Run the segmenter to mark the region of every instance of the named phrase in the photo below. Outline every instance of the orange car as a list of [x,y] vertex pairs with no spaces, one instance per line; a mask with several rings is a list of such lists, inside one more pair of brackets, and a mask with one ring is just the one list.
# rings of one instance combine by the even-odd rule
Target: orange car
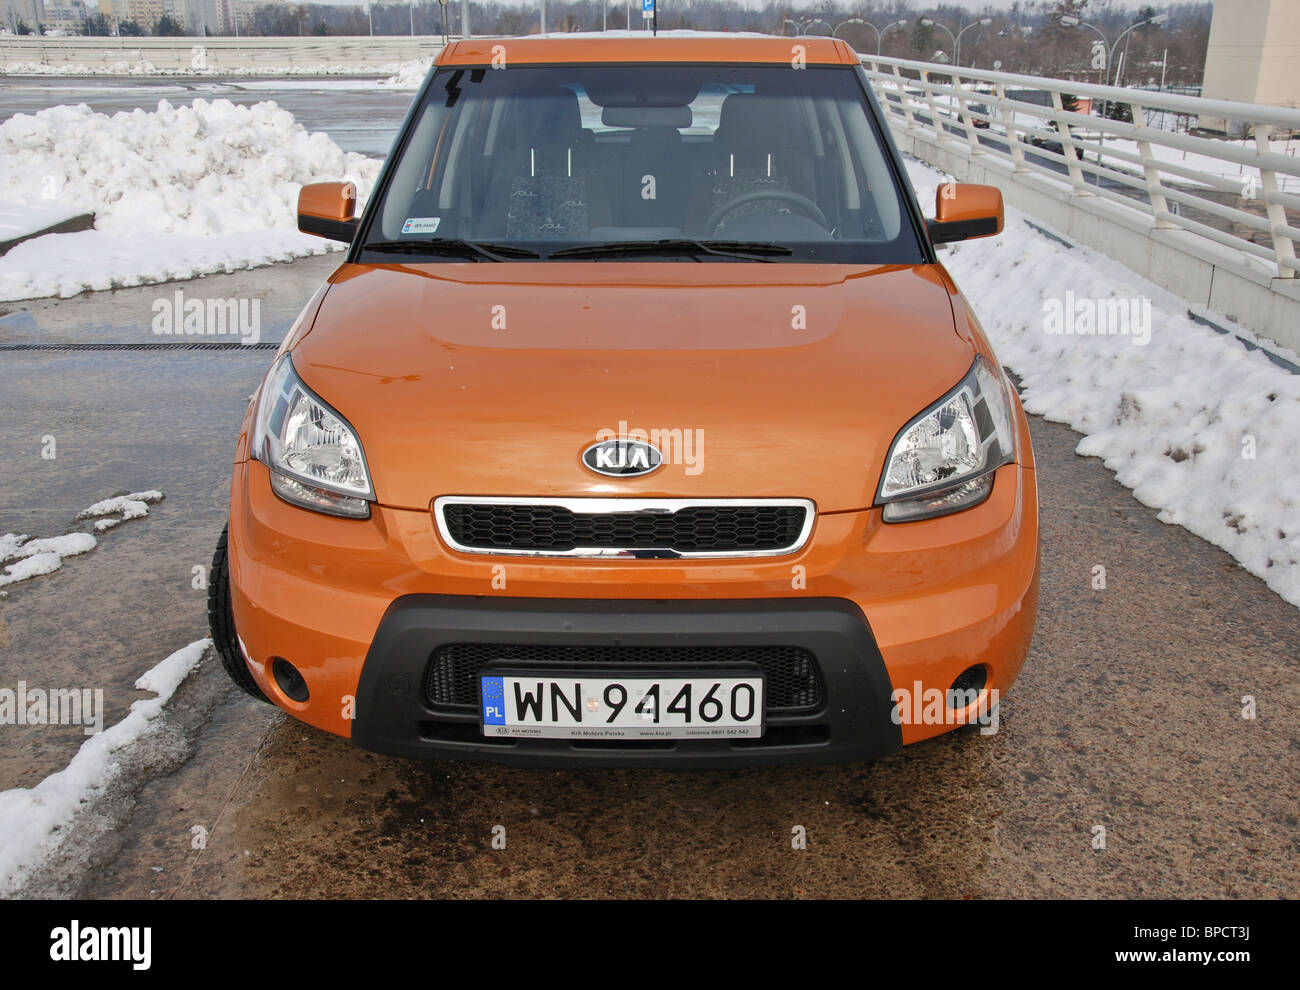
[[249,407],[238,442],[227,531],[214,558],[209,611],[216,648],[237,685],[308,723],[381,753],[530,765],[720,767],[766,762],[866,760],[968,723],[996,730],[997,698],[1016,678],[1032,641],[1039,572],[1036,484],[1026,416],[969,307],[935,255],[935,244],[998,233],[1003,206],[995,188],[945,185],[927,222],[855,54],[840,40],[677,34],[466,40],[446,47],[426,80],[362,215],[349,183],[305,186],[299,204],[301,230],[350,243],[344,261],[303,310]]

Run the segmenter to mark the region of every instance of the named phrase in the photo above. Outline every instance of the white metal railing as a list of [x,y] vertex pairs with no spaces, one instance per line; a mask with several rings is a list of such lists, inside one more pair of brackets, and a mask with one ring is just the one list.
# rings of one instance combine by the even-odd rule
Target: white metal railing
[[0,36],[0,74],[21,73],[31,65],[75,74],[128,63],[151,67],[164,72],[219,73],[246,70],[255,73],[289,67],[294,69],[324,67],[362,71],[368,68],[384,67],[435,55],[443,48],[441,36],[272,37],[78,37]]
[[[1011,182],[1031,173],[1059,180],[1068,198],[1101,197],[1140,212],[1157,228],[1180,229],[1246,255],[1271,278],[1295,279],[1300,268],[1295,245],[1300,241],[1300,221],[1287,214],[1300,208],[1300,141],[1290,142],[1300,131],[1300,110],[1219,100],[865,55],[861,61],[891,124],[898,132],[921,137],[990,163],[1001,162]],[[1212,120],[1231,130],[1250,135],[1246,140],[1222,140],[1162,129],[1148,121],[1166,122],[1171,116],[1192,122]],[[1131,108],[1133,123],[1063,109],[1065,95]],[[1039,105],[1011,98],[1017,89],[1046,93],[1051,105]]]

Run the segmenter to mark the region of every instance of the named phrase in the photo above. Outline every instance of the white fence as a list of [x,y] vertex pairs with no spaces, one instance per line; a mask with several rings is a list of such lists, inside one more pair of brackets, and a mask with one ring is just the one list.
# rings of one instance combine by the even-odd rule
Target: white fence
[[172,74],[279,74],[286,71],[366,74],[367,70],[388,68],[397,64],[436,55],[443,48],[441,35],[434,36],[282,37],[76,37],[0,36],[0,75],[10,73],[90,74],[128,70],[150,75],[150,70]]
[[[1300,265],[1296,250],[1300,228],[1300,146],[1300,110],[1239,103],[864,55],[863,64],[903,149],[960,179],[998,184],[1008,201],[1066,234],[1112,256],[1193,303],[1202,304],[1292,348],[1300,350]],[[1064,109],[1068,97],[1131,108],[1132,123]],[[1178,123],[1250,134],[1247,140],[1220,140],[1166,128]],[[1029,89],[1045,96],[1045,106],[1012,97]]]

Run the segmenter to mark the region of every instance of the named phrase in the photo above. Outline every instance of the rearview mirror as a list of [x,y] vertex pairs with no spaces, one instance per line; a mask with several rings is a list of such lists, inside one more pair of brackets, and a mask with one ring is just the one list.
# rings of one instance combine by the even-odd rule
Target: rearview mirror
[[304,185],[300,191],[298,201],[298,229],[302,232],[349,244],[353,240],[358,224],[355,214],[357,195],[355,184],[348,182],[324,182]]
[[932,243],[939,244],[999,234],[1003,229],[1004,217],[1002,194],[998,188],[986,185],[957,183],[945,183],[936,190],[936,218],[926,222]]

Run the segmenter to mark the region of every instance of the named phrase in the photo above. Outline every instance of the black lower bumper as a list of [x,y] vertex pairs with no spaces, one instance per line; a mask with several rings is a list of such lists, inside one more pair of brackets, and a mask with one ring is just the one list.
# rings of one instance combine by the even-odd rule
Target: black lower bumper
[[[358,687],[352,741],[372,751],[420,759],[439,758],[552,768],[652,767],[706,769],[777,763],[866,761],[901,750],[901,731],[891,718],[891,682],[864,615],[854,603],[833,598],[689,601],[536,599],[417,595],[397,599],[385,614],[367,656]],[[615,651],[628,647],[800,647],[814,656],[824,688],[815,707],[799,710],[769,710],[762,739],[652,741],[488,738],[481,734],[477,709],[436,704],[425,690],[433,657],[442,645],[469,643],[569,646]]]

